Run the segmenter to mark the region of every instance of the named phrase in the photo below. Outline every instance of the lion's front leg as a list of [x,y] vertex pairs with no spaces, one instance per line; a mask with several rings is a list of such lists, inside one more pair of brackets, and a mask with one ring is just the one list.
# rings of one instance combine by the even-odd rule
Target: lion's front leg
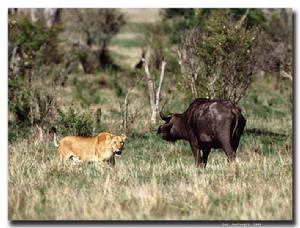
[[115,164],[115,156],[112,156],[108,161],[109,165],[114,166]]

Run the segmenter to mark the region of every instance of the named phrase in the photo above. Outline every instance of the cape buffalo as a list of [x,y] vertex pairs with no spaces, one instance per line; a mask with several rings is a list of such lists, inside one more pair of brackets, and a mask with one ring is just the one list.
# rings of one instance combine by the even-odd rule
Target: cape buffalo
[[[227,156],[228,161],[231,162],[235,160],[237,147],[238,147],[241,135],[242,134],[246,124],[246,120],[241,113],[241,109],[228,100],[213,100],[202,98],[198,98],[193,101],[185,112],[181,113],[174,113],[168,116],[166,116],[161,110],[160,115],[161,119],[165,121],[165,123],[159,127],[157,132],[161,135],[164,140],[173,142],[180,139],[187,140],[190,144],[195,159],[196,167],[205,167],[207,163],[209,153],[211,149],[222,148]],[[202,150],[202,155],[200,154],[200,150]]]

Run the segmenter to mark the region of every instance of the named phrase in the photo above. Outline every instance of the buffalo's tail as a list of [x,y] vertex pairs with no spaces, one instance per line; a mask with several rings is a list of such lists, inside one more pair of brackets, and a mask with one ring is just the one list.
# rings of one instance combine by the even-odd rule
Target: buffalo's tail
[[233,107],[232,112],[235,117],[235,125],[232,132],[232,138],[236,135],[236,131],[239,124],[239,120],[241,115],[240,109],[238,108],[234,108]]

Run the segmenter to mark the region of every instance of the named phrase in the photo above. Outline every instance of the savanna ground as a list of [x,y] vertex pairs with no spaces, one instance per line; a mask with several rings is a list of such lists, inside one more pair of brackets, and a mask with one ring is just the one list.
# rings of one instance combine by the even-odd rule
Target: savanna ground
[[[291,96],[292,86],[290,82],[274,80],[275,75],[256,76],[247,94],[240,104],[247,121],[247,126],[238,149],[236,165],[228,165],[223,150],[213,150],[210,154],[206,169],[196,169],[189,145],[185,142],[167,143],[157,136],[155,126],[148,130],[148,101],[146,96],[142,96],[143,91],[136,90],[132,95],[131,105],[141,109],[139,117],[134,124],[135,131],[130,131],[127,135],[127,141],[122,156],[117,158],[115,167],[84,163],[74,166],[61,164],[55,161],[55,149],[51,135],[45,138],[42,142],[33,137],[29,139],[19,140],[9,144],[8,213],[9,220],[291,220],[293,216],[292,205],[292,175],[293,171],[292,138],[292,105]],[[67,106],[71,103],[81,102],[86,103],[86,99],[99,101],[103,112],[102,120],[109,130],[117,133],[121,132],[120,126],[121,122],[120,105],[124,98],[117,96],[118,89],[111,80],[112,76],[101,72],[95,75],[86,76],[74,75],[73,82],[68,88],[61,91],[61,105]],[[123,60],[123,64],[133,65],[140,55],[138,27],[144,22],[132,20],[113,41],[111,48],[116,59]],[[188,105],[179,94],[170,99],[167,109],[173,112],[183,112]],[[98,84],[103,80],[108,83],[108,87],[97,89]],[[79,90],[77,80],[81,81]],[[163,86],[168,87],[167,81]],[[135,12],[131,12],[134,18]]]

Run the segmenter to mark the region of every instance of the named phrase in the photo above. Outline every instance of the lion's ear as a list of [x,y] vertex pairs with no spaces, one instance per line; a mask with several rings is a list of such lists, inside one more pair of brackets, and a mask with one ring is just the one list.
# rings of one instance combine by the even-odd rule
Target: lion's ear
[[121,137],[124,142],[126,138],[126,135],[125,134],[121,134]]
[[104,134],[100,134],[97,136],[98,142],[101,142],[106,140],[106,135]]
[[101,142],[107,141],[111,139],[111,135],[110,135],[106,133],[100,133],[98,136],[98,140],[99,144]]

